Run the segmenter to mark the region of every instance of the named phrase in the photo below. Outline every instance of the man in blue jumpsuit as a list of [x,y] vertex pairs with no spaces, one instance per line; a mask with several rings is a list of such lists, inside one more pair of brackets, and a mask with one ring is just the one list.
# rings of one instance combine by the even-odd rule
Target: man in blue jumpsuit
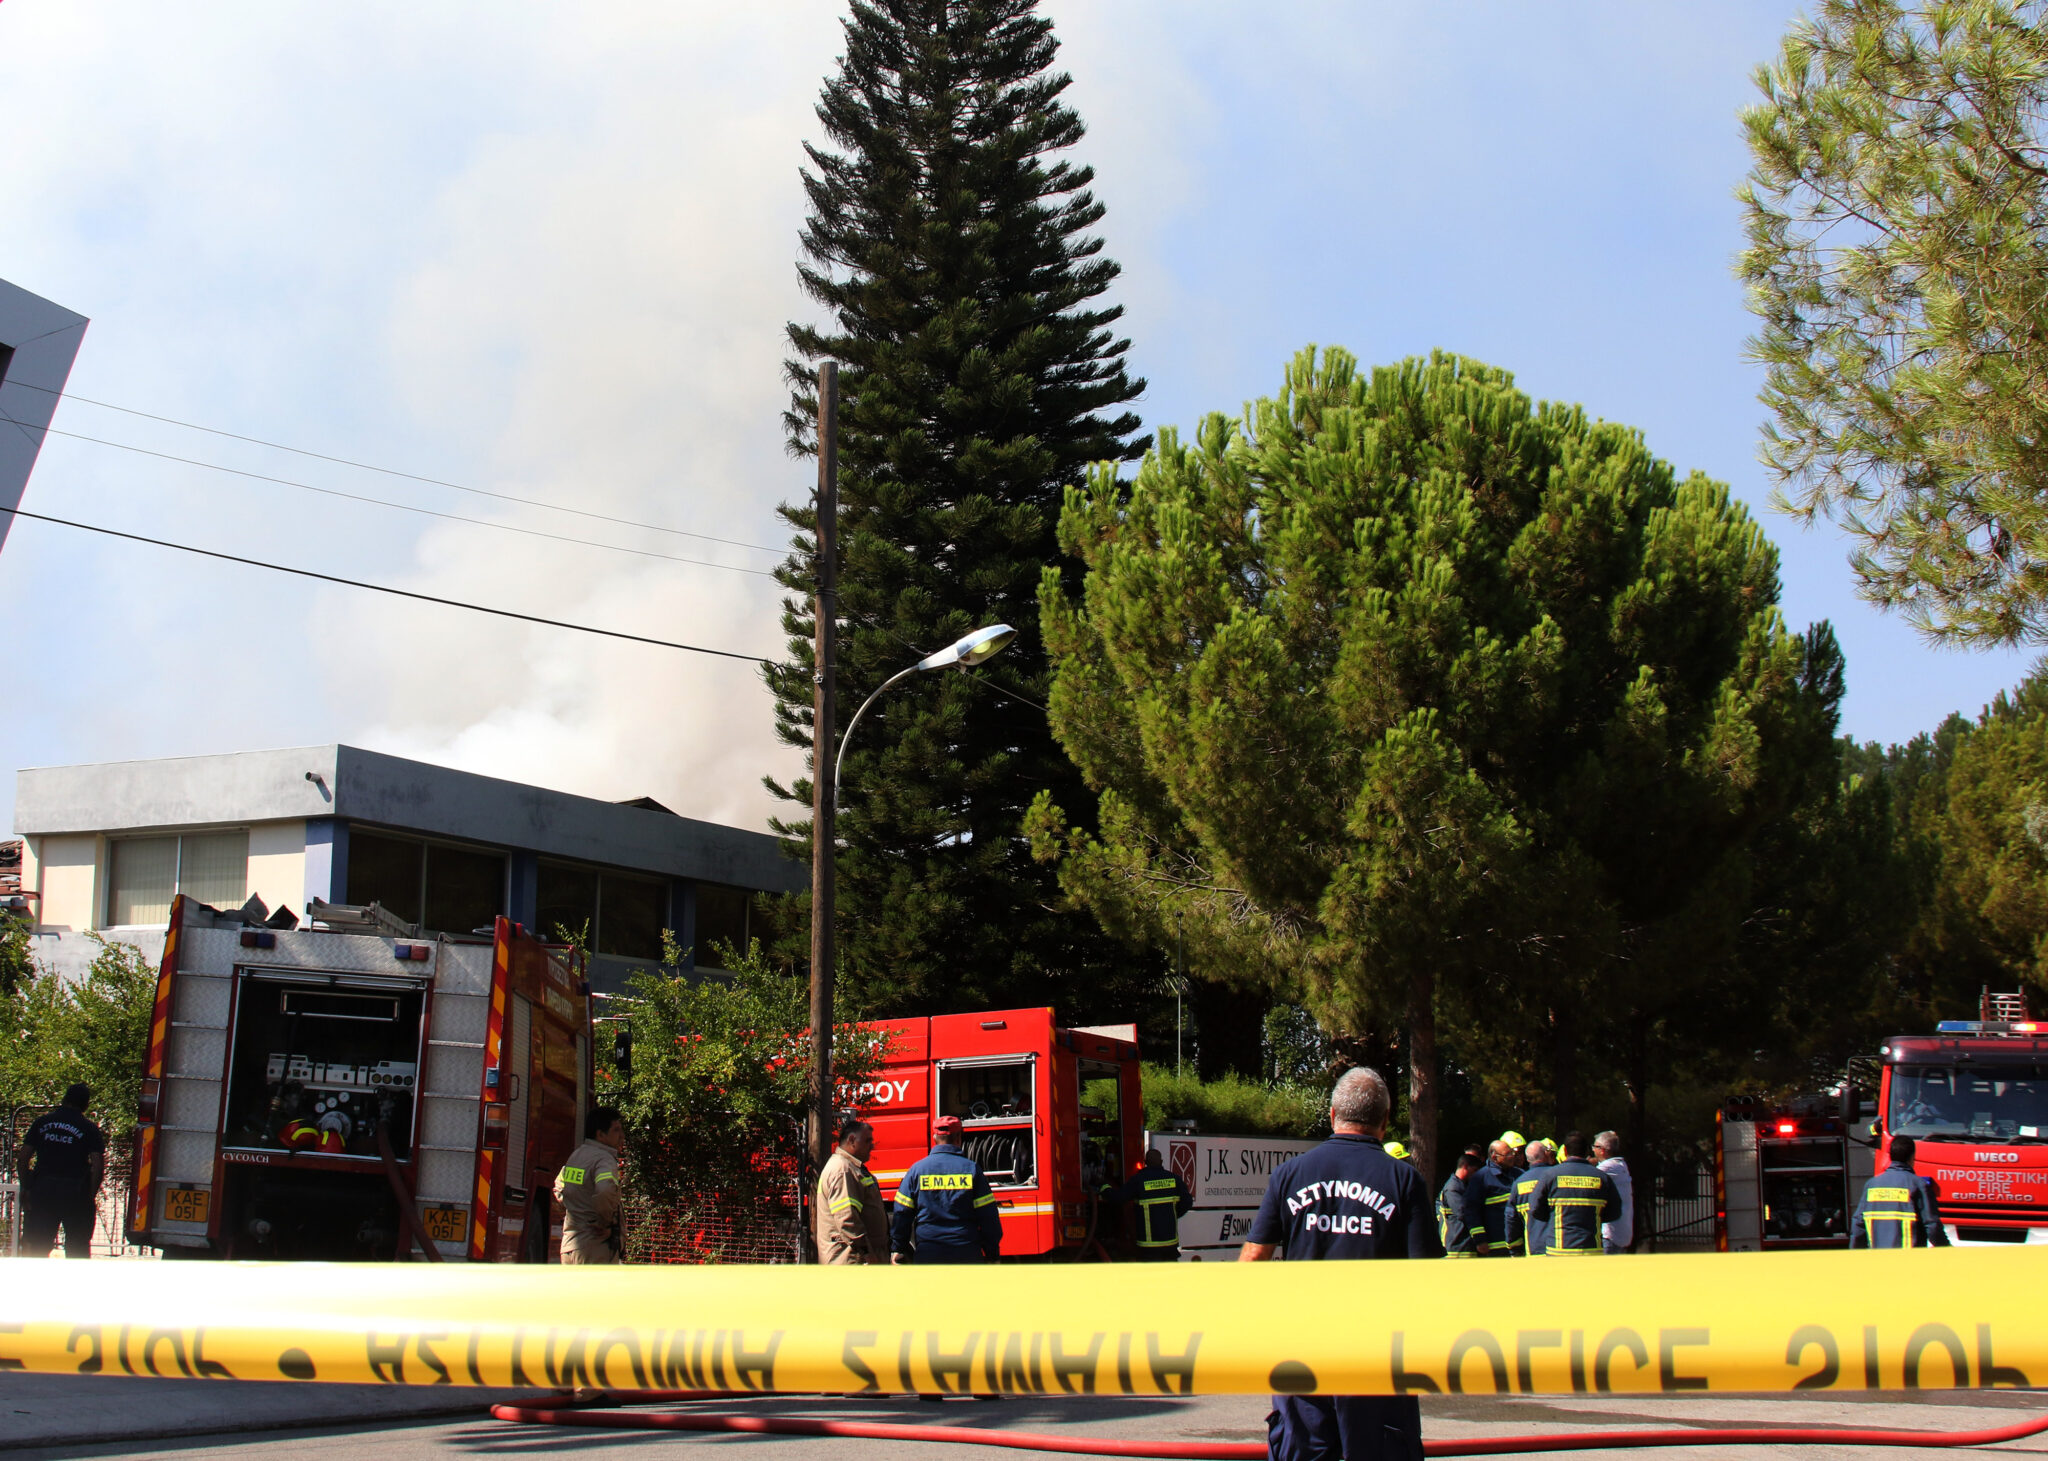
[[942,1115],[933,1122],[934,1144],[929,1154],[905,1171],[896,1194],[891,1227],[893,1261],[929,1264],[995,1262],[1000,1254],[1001,1226],[997,1201],[980,1166],[961,1151],[962,1125],[958,1117]]
[[1142,1169],[1120,1186],[1103,1191],[1101,1202],[1111,1205],[1130,1204],[1135,1216],[1135,1241],[1140,1261],[1177,1261],[1180,1255],[1178,1222],[1192,1207],[1193,1195],[1178,1177],[1164,1169],[1159,1149],[1147,1149]]
[[1556,1163],[1551,1143],[1540,1139],[1528,1143],[1524,1151],[1525,1171],[1512,1179],[1512,1196],[1507,1215],[1507,1242],[1510,1252],[1516,1256],[1526,1256],[1543,1251],[1547,1236],[1539,1222],[1531,1218],[1531,1202],[1536,1191],[1554,1171]]
[[1894,1135],[1889,1142],[1889,1167],[1868,1180],[1850,1224],[1851,1248],[1907,1248],[1950,1245],[1938,1208],[1938,1189],[1933,1181],[1917,1174],[1912,1167],[1916,1146],[1912,1137]]
[[1477,1256],[1483,1230],[1469,1226],[1467,1220],[1467,1188],[1483,1162],[1477,1148],[1467,1148],[1459,1157],[1454,1175],[1446,1180],[1438,1199],[1439,1238],[1449,1257],[1457,1258]]
[[1532,1197],[1527,1227],[1529,1254],[1551,1256],[1597,1256],[1604,1253],[1603,1225],[1618,1220],[1624,1210],[1619,1190],[1611,1176],[1591,1163],[1589,1142],[1582,1132],[1572,1131],[1563,1142],[1565,1161],[1548,1165]]
[[[1267,1261],[1283,1246],[1286,1261],[1441,1257],[1430,1195],[1417,1169],[1387,1156],[1381,1143],[1391,1106],[1389,1088],[1378,1072],[1363,1067],[1350,1070],[1336,1083],[1331,1102],[1332,1138],[1276,1169],[1240,1254],[1240,1261]],[[1422,1453],[1419,1402],[1414,1398],[1297,1394],[1275,1395],[1268,1421],[1269,1461],[1419,1461]],[[1304,1389],[1314,1387],[1314,1377],[1303,1375]]]
[[1465,1187],[1466,1223],[1476,1236],[1475,1251],[1482,1256],[1508,1256],[1508,1217],[1513,1196],[1512,1183],[1514,1148],[1501,1139],[1490,1146],[1487,1160],[1467,1182]]

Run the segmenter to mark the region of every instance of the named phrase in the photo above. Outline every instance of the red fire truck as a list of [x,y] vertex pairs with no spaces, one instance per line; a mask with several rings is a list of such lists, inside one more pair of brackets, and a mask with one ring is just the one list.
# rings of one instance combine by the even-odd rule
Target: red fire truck
[[842,1103],[875,1125],[876,1147],[869,1164],[889,1202],[903,1173],[931,1148],[931,1121],[942,1114],[962,1120],[966,1154],[980,1162],[999,1200],[1005,1256],[1035,1256],[1081,1249],[1091,1241],[1095,1196],[1105,1181],[1120,1181],[1143,1160],[1142,1107],[1134,1026],[1061,1028],[1048,1007],[875,1022],[861,1027],[888,1037],[881,1066],[857,1088],[841,1090]]
[[488,938],[422,934],[378,908],[315,904],[306,928],[288,915],[266,921],[259,906],[224,914],[183,896],[173,903],[142,1082],[128,1235],[171,1256],[325,1260],[546,1261],[554,1251],[546,1188],[578,1139],[592,1084],[589,991],[572,951],[544,944],[501,917]]
[[1719,1251],[1789,1250],[1807,1248],[1845,1248],[1849,1241],[1849,1219],[1866,1179],[1873,1173],[1871,1145],[1854,1134],[1857,1095],[1848,1085],[1826,1096],[1804,1096],[1778,1103],[1732,1102],[1717,1114],[1714,1213],[1714,1244]]
[[1915,1171],[1938,1184],[1940,1210],[1952,1242],[1962,1245],[2048,1243],[2048,1022],[2029,1019],[2023,995],[1984,992],[1977,1021],[1941,1021],[1934,1036],[1894,1036],[1882,1046],[1877,1129],[1880,1171],[1890,1136],[1905,1135],[1916,1140]]

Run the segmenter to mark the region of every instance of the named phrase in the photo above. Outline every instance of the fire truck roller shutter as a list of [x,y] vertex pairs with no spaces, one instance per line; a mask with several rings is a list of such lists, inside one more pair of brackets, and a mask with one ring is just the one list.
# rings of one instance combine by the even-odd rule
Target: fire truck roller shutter
[[1034,1130],[1030,1127],[980,1131],[966,1139],[965,1154],[978,1163],[994,1187],[1031,1187],[1036,1181]]

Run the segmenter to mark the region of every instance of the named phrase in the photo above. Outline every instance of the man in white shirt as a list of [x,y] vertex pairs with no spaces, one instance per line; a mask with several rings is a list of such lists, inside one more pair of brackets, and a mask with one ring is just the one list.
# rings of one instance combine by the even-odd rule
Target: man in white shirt
[[1618,1135],[1611,1130],[1598,1133],[1593,1144],[1593,1155],[1599,1171],[1609,1175],[1619,1192],[1621,1200],[1620,1217],[1602,1226],[1604,1252],[1609,1254],[1626,1253],[1632,1245],[1634,1216],[1632,1176],[1625,1161],[1619,1153],[1620,1143]]

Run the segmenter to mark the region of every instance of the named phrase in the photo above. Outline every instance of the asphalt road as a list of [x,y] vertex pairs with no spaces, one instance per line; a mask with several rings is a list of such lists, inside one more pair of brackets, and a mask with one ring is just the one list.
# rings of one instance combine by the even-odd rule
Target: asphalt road
[[[902,1442],[611,1431],[520,1426],[476,1415],[425,1421],[362,1421],[345,1428],[291,1430],[40,1448],[7,1448],[9,1461],[40,1457],[159,1457],[190,1461],[254,1461],[259,1454],[305,1457],[312,1461],[439,1461],[462,1457],[571,1457],[602,1461],[646,1455],[655,1447],[734,1452],[752,1461],[869,1461],[919,1456],[1019,1457],[1030,1453],[963,1445],[916,1447]],[[1847,1396],[1823,1400],[1769,1396],[1435,1397],[1424,1400],[1425,1436],[1432,1439],[1631,1427],[1742,1425],[1877,1426],[1935,1430],[1989,1428],[2048,1413],[2048,1394],[1927,1393],[1915,1395]],[[1262,1397],[1212,1397],[1183,1400],[1106,1398],[1016,1399],[993,1403],[772,1399],[698,1404],[703,1411],[991,1427],[1142,1439],[1261,1440],[1266,1403]],[[1566,1453],[1584,1457],[1659,1456],[1672,1458],[1791,1457],[1798,1461],[1956,1456],[1952,1450],[1831,1446],[1741,1448],[1707,1445],[1632,1453],[1612,1449]],[[2048,1435],[1989,1449],[1991,1455],[2048,1453]]]

